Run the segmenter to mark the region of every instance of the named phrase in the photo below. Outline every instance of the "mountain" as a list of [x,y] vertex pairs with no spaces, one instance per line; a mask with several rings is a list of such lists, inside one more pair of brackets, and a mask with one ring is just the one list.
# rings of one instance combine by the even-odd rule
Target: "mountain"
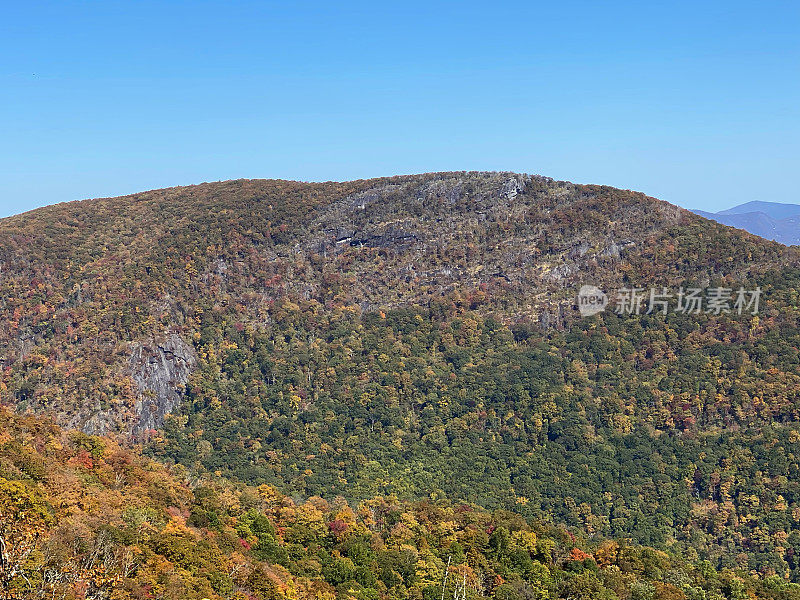
[[[458,172],[336,183],[247,180],[198,185],[53,206],[0,221],[0,399],[18,413],[51,414],[58,426],[136,446],[192,483],[224,478],[246,487],[270,486],[298,502],[314,497],[356,505],[384,495],[400,502],[461,502],[564,528],[594,544],[610,538],[647,546],[745,578],[768,582],[800,579],[800,338],[800,252],[709,220],[640,193],[519,174]],[[759,311],[615,313],[615,289],[672,292],[672,309],[681,288],[717,289],[738,290],[761,290]],[[575,297],[582,284],[608,292],[611,304],[606,311],[583,319]],[[300,570],[320,570],[295,544],[309,550],[309,537],[283,543]],[[228,522],[216,508],[200,525],[221,536]],[[794,591],[778,586],[763,597],[788,597]],[[417,531],[412,518],[391,525]]]
[[499,173],[456,173],[404,177],[339,184],[313,184],[273,181],[241,181],[156,191],[124,197],[58,205],[0,221],[0,256],[3,327],[0,331],[0,364],[5,365],[5,399],[25,408],[55,410],[61,424],[91,432],[148,430],[180,402],[182,388],[197,369],[197,337],[208,323],[237,318],[239,327],[269,328],[285,301],[314,305],[322,316],[347,309],[370,314],[379,309],[446,305],[495,316],[506,324],[542,323],[563,328],[575,316],[575,285],[586,282],[620,288],[629,280],[675,286],[682,281],[745,280],[753,273],[793,262],[795,254],[775,245],[761,244],[693,217],[688,212],[640,194],[596,186],[579,186],[538,177]]
[[776,241],[786,245],[800,245],[800,205],[786,204],[770,202],[753,201],[716,213],[712,213],[700,210],[693,210],[696,214],[723,224],[742,229],[766,239]]
[[758,212],[765,214],[774,219],[783,219],[800,216],[800,205],[782,203],[758,201],[751,201],[719,212],[719,214],[728,215],[753,213]]

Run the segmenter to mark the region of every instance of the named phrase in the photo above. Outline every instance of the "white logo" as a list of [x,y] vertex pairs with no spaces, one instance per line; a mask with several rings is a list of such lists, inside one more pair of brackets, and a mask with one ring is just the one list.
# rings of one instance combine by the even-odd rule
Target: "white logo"
[[601,290],[595,286],[589,285],[583,285],[578,292],[577,301],[579,311],[582,317],[592,316],[605,310],[608,303],[607,295]]

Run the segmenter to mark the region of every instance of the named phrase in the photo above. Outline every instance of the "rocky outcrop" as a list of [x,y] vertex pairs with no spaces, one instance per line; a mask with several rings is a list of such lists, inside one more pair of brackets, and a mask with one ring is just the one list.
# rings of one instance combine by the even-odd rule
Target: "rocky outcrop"
[[138,420],[134,427],[135,432],[158,428],[163,424],[165,416],[177,407],[183,395],[186,383],[197,365],[197,359],[194,349],[177,334],[169,334],[162,340],[137,343],[132,349],[129,364],[131,378],[137,387],[139,397],[136,403],[136,409]]
[[509,200],[515,198],[520,193],[524,191],[526,184],[529,179],[528,175],[514,175],[504,183],[501,192],[502,196]]
[[356,238],[349,238],[349,242],[350,246],[381,248],[399,248],[412,243],[418,239],[417,234],[393,227],[388,227],[383,233],[363,236]]

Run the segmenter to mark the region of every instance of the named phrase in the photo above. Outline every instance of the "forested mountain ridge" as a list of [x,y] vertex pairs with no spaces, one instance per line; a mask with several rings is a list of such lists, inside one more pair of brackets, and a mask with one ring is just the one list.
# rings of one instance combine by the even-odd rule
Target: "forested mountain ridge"
[[[2,400],[20,411],[51,412],[61,424],[91,433],[132,431],[152,457],[183,465],[194,478],[216,473],[255,485],[269,484],[298,498],[343,496],[353,503],[392,493],[403,500],[450,498],[566,525],[592,539],[622,538],[710,561],[716,567],[796,579],[800,574],[800,431],[800,344],[797,251],[718,224],[642,194],[509,173],[443,173],[344,183],[249,181],[224,182],[51,207],[0,221]],[[760,314],[618,315],[611,311],[580,320],[575,305],[576,288],[586,282],[603,288],[709,286],[763,290]]]
[[[597,186],[578,186],[545,178],[503,173],[448,173],[343,183],[310,184],[278,181],[237,181],[147,192],[126,197],[56,205],[0,221],[0,295],[2,299],[1,364],[5,365],[4,400],[57,411],[62,423],[94,431],[136,428],[144,408],[135,406],[137,394],[153,390],[131,389],[131,362],[137,343],[155,346],[169,334],[178,334],[189,343],[197,330],[198,308],[241,314],[243,322],[266,322],[273,303],[283,299],[313,300],[325,307],[358,305],[359,310],[426,304],[437,300],[458,298],[484,313],[494,310],[502,322],[531,321],[560,324],[574,308],[574,285],[587,279],[596,284],[624,282],[663,284],[743,275],[796,260],[794,255],[775,245],[757,243],[670,205],[638,194]],[[66,388],[53,397],[48,381],[59,381]],[[190,350],[185,350],[184,362],[193,363]],[[92,404],[84,402],[91,390]]]

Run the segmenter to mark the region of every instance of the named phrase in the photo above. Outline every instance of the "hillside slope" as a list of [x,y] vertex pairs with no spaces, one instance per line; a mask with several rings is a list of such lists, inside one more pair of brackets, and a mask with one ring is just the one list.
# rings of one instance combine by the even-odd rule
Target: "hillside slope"
[[608,540],[580,541],[564,529],[526,520],[506,511],[489,512],[475,506],[441,501],[406,503],[381,496],[351,507],[340,498],[328,502],[319,497],[296,501],[265,485],[254,487],[235,485],[216,476],[192,481],[181,468],[170,471],[109,439],[60,430],[47,419],[15,416],[0,407],[0,598],[7,600],[83,599],[244,600],[351,600],[459,597],[513,600],[528,598],[612,599],[638,594],[661,599],[696,597],[717,599],[738,593],[757,598],[791,599],[800,597],[800,587],[775,577],[759,580],[742,571],[715,571],[708,563],[685,561],[661,551]]
[[[798,325],[798,252],[707,220],[639,193],[507,173],[443,173],[344,183],[315,184],[273,181],[223,182],[57,206],[0,221],[2,401],[22,411],[50,412],[60,424],[90,433],[122,432],[144,442],[149,455],[184,465],[195,477],[217,472],[255,485],[267,483],[298,497],[341,495],[354,502],[389,493],[404,499],[452,498],[568,525],[590,537],[620,537],[709,559],[719,566],[795,578],[800,574],[800,477],[794,457],[800,455],[800,329]],[[760,313],[616,315],[612,310],[581,320],[576,307],[576,289],[587,282],[603,289],[693,286],[762,289]]]

